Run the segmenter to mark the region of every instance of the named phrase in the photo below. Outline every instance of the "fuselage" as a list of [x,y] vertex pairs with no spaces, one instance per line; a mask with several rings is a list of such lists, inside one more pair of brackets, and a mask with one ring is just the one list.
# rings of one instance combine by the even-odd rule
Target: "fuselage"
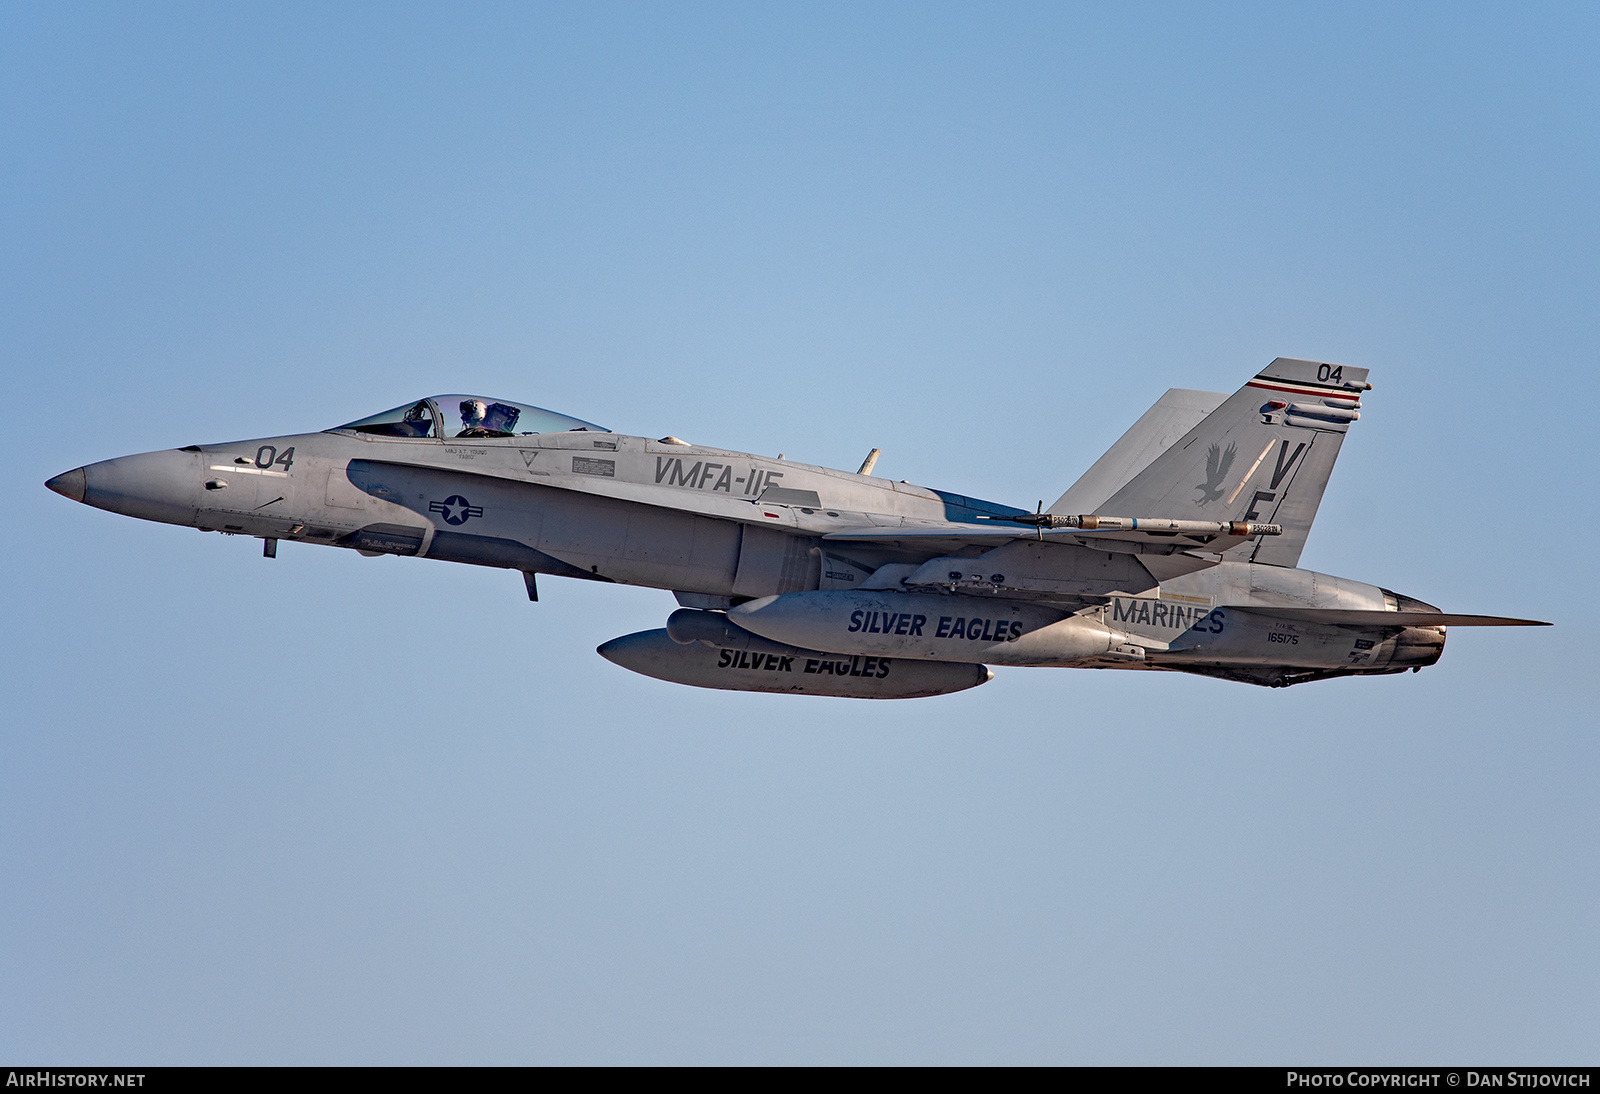
[[1225,559],[1179,574],[1134,554],[1063,542],[1032,547],[1025,538],[989,554],[968,547],[965,557],[1005,560],[1008,574],[985,575],[979,583],[903,582],[941,554],[938,543],[916,540],[837,544],[822,537],[847,529],[909,529],[1019,515],[1019,509],[900,482],[750,454],[583,428],[519,436],[407,437],[365,434],[347,428],[145,453],[92,464],[51,480],[52,489],[90,505],[136,517],[229,534],[333,546],[672,590],[685,605],[717,609],[795,592],[834,594],[805,602],[835,621],[802,627],[808,648],[838,653],[975,663],[1183,669],[1267,682],[1284,668],[1301,676],[1400,671],[1438,660],[1444,630],[1432,636],[1257,618],[1236,610],[1258,605],[1393,611],[1402,599],[1376,586],[1302,570]]
[[[223,533],[304,542],[520,568],[520,562],[494,553],[519,548],[549,556],[519,560],[542,572],[705,594],[751,596],[815,585],[815,575],[762,576],[758,555],[804,556],[803,569],[819,570],[809,550],[827,530],[969,518],[979,512],[1003,515],[1021,511],[900,483],[762,456],[617,434],[582,431],[471,440],[403,439],[329,431],[253,439],[140,454],[95,463],[52,481],[53,487],[88,504],[122,514]],[[853,553],[887,557],[905,552],[869,550]]]

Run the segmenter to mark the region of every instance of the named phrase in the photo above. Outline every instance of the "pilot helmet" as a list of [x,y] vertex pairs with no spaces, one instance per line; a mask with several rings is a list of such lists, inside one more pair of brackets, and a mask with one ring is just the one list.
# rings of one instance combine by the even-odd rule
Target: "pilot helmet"
[[460,402],[460,410],[463,426],[469,428],[481,425],[489,409],[483,400],[475,399],[468,399]]

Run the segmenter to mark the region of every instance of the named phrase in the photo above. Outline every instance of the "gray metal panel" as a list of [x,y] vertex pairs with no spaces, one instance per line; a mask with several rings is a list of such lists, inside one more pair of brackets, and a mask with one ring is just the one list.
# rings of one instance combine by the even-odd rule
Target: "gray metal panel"
[[674,591],[674,596],[677,602],[683,607],[704,610],[720,610],[724,611],[733,606],[733,600],[731,596],[699,593],[682,591]]
[[1278,524],[1283,528],[1283,535],[1262,538],[1252,557],[1252,561],[1285,567],[1294,567],[1298,564],[1345,435],[1337,432],[1308,431],[1309,447],[1284,489],[1281,503],[1262,521]]
[[1060,601],[1077,608],[1084,600],[1118,592],[1132,595],[1151,588],[1156,582],[1132,554],[1114,554],[1073,545],[1017,539],[974,558],[936,557],[902,578],[903,586],[1025,600]]
[[380,523],[367,526],[337,540],[337,545],[374,553],[387,553],[403,555],[416,555],[421,548],[426,530],[420,527]]
[[1104,502],[1227,399],[1223,393],[1184,389],[1170,389],[1139,418],[1047,511],[1064,514],[1095,513]]
[[628,562],[630,572],[653,572],[662,583],[681,589],[706,593],[725,593],[732,588],[739,557],[741,531],[738,525],[663,508],[631,506],[624,557]]
[[429,558],[468,564],[521,570],[527,573],[545,573],[555,576],[592,579],[594,575],[514,540],[439,530],[434,533],[427,554]]
[[758,597],[817,588],[820,575],[820,551],[813,551],[817,541],[776,530],[747,525],[743,529],[737,573],[732,590],[735,596]]
[[798,506],[814,508],[822,508],[818,492],[814,490],[802,490],[773,486],[765,489],[759,499],[762,504]]

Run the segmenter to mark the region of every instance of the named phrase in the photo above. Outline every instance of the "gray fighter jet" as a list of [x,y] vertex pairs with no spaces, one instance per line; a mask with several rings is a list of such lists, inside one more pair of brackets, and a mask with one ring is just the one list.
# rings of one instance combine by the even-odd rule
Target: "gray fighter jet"
[[661,629],[623,636],[598,647],[614,663],[661,680],[717,689],[902,699],[960,691],[991,679],[990,665],[1171,670],[1269,686],[1421,669],[1439,660],[1449,626],[1543,625],[1529,620],[1454,614],[1378,586],[1299,569],[1297,564],[1339,450],[1369,388],[1367,369],[1280,357],[1233,395],[1170,390],[1052,506],[1031,511],[872,476],[876,449],[855,474],[661,438],[635,437],[537,407],[463,394],[427,398],[325,431],[153,452],[94,463],[56,476],[46,485],[69,499],[144,519],[263,539],[268,558],[284,540],[518,570],[535,601],[537,574],[671,589],[681,606]]

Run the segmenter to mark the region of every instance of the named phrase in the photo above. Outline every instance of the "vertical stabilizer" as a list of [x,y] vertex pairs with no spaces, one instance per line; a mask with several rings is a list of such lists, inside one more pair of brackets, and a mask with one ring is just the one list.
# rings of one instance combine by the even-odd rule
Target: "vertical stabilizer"
[[1148,410],[1046,511],[1055,514],[1097,513],[1103,503],[1227,399],[1226,394],[1196,390],[1170,389]]
[[1283,525],[1283,535],[1246,541],[1230,550],[1230,556],[1283,567],[1297,564],[1344,437],[1351,424],[1360,418],[1360,395],[1369,388],[1368,369],[1280,357],[1180,438],[1094,510],[1105,515],[1181,519],[1250,521]]

